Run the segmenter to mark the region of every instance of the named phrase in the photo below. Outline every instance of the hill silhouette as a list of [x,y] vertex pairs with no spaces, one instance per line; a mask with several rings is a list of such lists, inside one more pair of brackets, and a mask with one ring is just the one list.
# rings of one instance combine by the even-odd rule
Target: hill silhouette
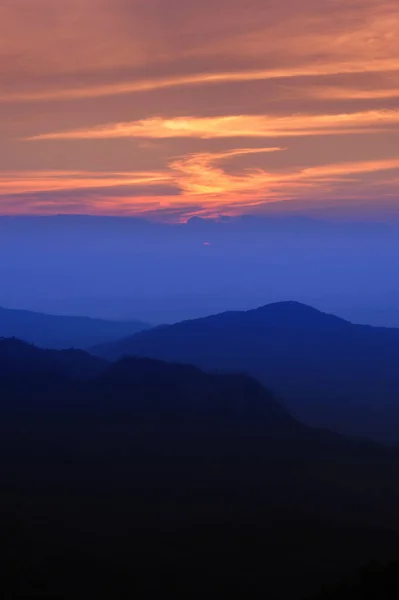
[[[110,365],[82,352],[44,351],[15,340],[2,340],[0,345],[1,385],[0,420],[0,450],[7,459],[0,465],[0,559],[1,582],[3,597],[99,598],[160,595],[164,597],[219,598],[225,591],[241,598],[299,599],[315,594],[323,582],[333,581],[373,560],[388,561],[397,559],[399,536],[399,451],[373,443],[349,439],[328,431],[311,429],[292,418],[267,389],[246,374],[210,374],[189,365],[171,364],[144,358],[127,358]],[[70,363],[82,365],[70,371]]]
[[124,336],[131,335],[150,326],[140,321],[128,321],[124,322],[95,319],[84,317],[50,315],[29,311],[8,309],[0,307],[0,337],[15,337],[36,345],[46,348],[64,349],[73,347],[83,349],[93,345],[115,341]]
[[280,302],[245,312],[230,312],[168,326],[161,326],[115,343],[95,348],[94,353],[112,360],[125,355],[143,356],[165,360],[192,363],[208,370],[245,371],[269,386],[284,399],[285,405],[293,415],[311,425],[331,428],[346,434],[365,436],[376,440],[394,442],[399,442],[399,373],[397,366],[399,359],[399,330],[357,325],[296,302]]
[[71,349],[59,351],[48,349],[42,349],[15,338],[0,338],[0,376],[4,378],[10,375],[27,375],[45,376],[50,374],[74,377],[86,378],[98,375],[102,372],[107,364],[104,360],[94,357],[83,351]]

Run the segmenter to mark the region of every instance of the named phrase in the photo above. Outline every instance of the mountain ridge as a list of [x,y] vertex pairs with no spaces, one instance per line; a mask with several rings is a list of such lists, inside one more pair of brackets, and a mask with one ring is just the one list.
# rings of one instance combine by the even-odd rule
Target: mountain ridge
[[112,360],[128,355],[142,356],[175,362],[189,362],[206,370],[245,371],[271,388],[283,398],[289,411],[299,419],[313,426],[330,428],[349,435],[359,435],[382,441],[399,442],[399,436],[399,374],[396,366],[399,362],[399,329],[358,325],[300,303],[290,301],[268,305],[246,312],[235,311],[158,327],[91,350],[94,354]]
[[[325,582],[376,559],[391,560],[397,556],[399,533],[399,451],[376,443],[353,440],[329,431],[315,430],[297,421],[281,407],[273,394],[248,375],[207,373],[194,366],[173,364],[142,358],[128,358],[110,365],[81,351],[42,350],[15,339],[0,341],[1,394],[0,411],[0,450],[7,458],[0,465],[1,516],[0,563],[4,592],[11,596],[23,586],[21,597],[58,597],[64,600],[135,596],[177,598],[220,598],[227,589],[246,598],[270,597],[290,600],[309,597]],[[92,360],[98,365],[98,373],[92,373]],[[80,371],[69,369],[72,362]]]
[[126,335],[131,335],[151,326],[143,322],[133,320],[124,322],[86,317],[48,314],[35,311],[12,309],[0,307],[0,337],[15,337],[45,348],[62,349],[73,347],[86,348],[94,344],[110,342]]

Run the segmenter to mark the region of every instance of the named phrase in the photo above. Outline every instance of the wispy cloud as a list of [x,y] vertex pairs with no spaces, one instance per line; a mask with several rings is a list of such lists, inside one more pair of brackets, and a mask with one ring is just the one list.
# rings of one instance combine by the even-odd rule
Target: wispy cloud
[[39,134],[28,139],[32,140],[63,140],[126,138],[148,138],[157,139],[180,138],[200,138],[204,139],[242,137],[284,137],[333,134],[340,135],[347,133],[358,133],[369,128],[379,128],[399,124],[399,110],[376,110],[362,112],[335,114],[304,114],[285,116],[247,115],[236,115],[206,118],[196,117],[181,117],[170,119],[158,117],[128,123],[119,123],[79,130]]
[[289,172],[276,172],[264,169],[252,169],[238,175],[227,172],[218,166],[218,162],[240,154],[247,154],[246,150],[239,150],[228,153],[220,154],[202,153],[190,156],[171,163],[171,169],[177,172],[176,180],[186,196],[204,196],[214,201],[217,196],[223,201],[227,203],[239,195],[243,204],[247,202],[253,203],[257,199],[263,201],[268,197],[289,197],[293,194],[298,197],[309,195],[309,189],[317,193],[325,193],[327,188],[334,188],[335,184],[344,182],[349,183],[352,176],[352,182],[357,182],[356,176],[366,173],[370,174],[379,172],[399,169],[399,157],[387,160],[340,163],[330,164],[298,169],[294,169]]
[[399,86],[392,88],[376,88],[368,89],[356,88],[348,86],[324,86],[320,85],[315,87],[309,86],[305,89],[299,90],[301,91],[296,90],[297,97],[304,96],[316,99],[339,100],[379,100],[399,98]]
[[72,171],[20,171],[16,172],[0,172],[0,195],[22,194],[26,193],[72,191],[86,189],[99,189],[125,187],[131,188],[135,186],[148,187],[169,184],[171,179],[168,173],[154,172],[119,173]]
[[206,195],[211,198],[217,195],[225,197],[232,193],[244,192],[245,194],[259,192],[265,185],[268,176],[263,172],[240,175],[229,174],[217,164],[235,157],[258,153],[266,153],[282,151],[282,148],[262,148],[254,149],[247,148],[231,150],[223,153],[201,153],[188,156],[172,162],[169,166],[175,174],[176,180],[186,195]]
[[[278,171],[271,169],[247,169],[237,173],[225,168],[227,161],[256,153],[265,155],[284,150],[284,148],[237,148],[223,152],[196,153],[171,161],[166,173],[106,173],[66,172],[20,173],[22,185],[14,173],[0,175],[0,205],[10,213],[20,213],[24,206],[29,208],[29,212],[57,212],[66,207],[83,207],[86,212],[104,214],[140,214],[158,210],[166,211],[171,219],[175,208],[180,217],[203,213],[208,215],[223,212],[232,214],[260,206],[266,202],[287,200],[295,198],[299,204],[312,198],[332,197],[346,188],[347,197],[363,199],[382,190],[386,198],[393,195],[385,188],[396,182],[399,169],[399,157],[385,160],[344,162]],[[362,182],[362,176],[380,174],[390,172],[390,176],[370,181],[366,190]]]
[[[339,198],[399,198],[397,151],[399,147],[399,112],[394,105],[399,95],[399,8],[397,0],[218,0],[217,9],[214,0],[70,0],[65,3],[49,0],[0,0],[0,157],[0,212],[55,211],[59,210],[124,214],[157,210],[164,215],[188,215],[196,212],[240,212],[270,201],[294,200],[299,206],[312,197],[320,203]],[[278,153],[277,145],[287,149]]]
[[162,77],[150,79],[140,79],[133,81],[124,81],[99,85],[83,85],[79,87],[61,87],[57,89],[43,89],[31,91],[0,93],[0,102],[16,102],[72,100],[140,93],[177,87],[213,85],[227,83],[240,83],[308,77],[321,77],[329,75],[357,74],[389,72],[399,70],[399,59],[372,60],[368,62],[354,62],[315,64],[304,65],[293,67],[256,70],[217,72],[190,74],[173,77]]

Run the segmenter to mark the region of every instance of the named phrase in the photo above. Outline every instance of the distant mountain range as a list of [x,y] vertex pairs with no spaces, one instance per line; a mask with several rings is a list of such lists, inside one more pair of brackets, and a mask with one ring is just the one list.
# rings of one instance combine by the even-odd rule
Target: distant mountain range
[[230,312],[168,326],[157,327],[112,344],[101,346],[93,350],[97,355],[112,360],[127,355],[140,356],[195,364],[207,370],[242,371],[254,376],[281,396],[290,412],[298,418],[314,426],[328,427],[346,434],[365,436],[373,439],[394,442],[399,442],[399,330],[357,325],[296,302],[280,302],[245,312]]
[[115,341],[124,336],[132,335],[149,327],[146,323],[132,320],[123,322],[79,317],[50,315],[29,311],[8,309],[0,307],[0,337],[15,337],[36,345],[46,348],[62,349],[69,348],[87,348],[93,345]]
[[[0,405],[0,451],[6,458],[0,465],[0,571],[4,598],[60,598],[64,600],[113,597],[220,598],[226,591],[239,598],[278,598],[282,600],[308,599],[321,585],[375,559],[385,561],[396,558],[399,541],[399,450],[368,442],[352,440],[328,431],[312,429],[292,418],[267,389],[246,374],[208,374],[195,367],[129,357],[113,364],[79,351],[40,350],[15,339],[0,341],[1,400]],[[307,323],[306,331],[319,331],[321,319],[327,330],[348,325],[297,306]],[[287,327],[291,329],[293,314],[287,316]]]

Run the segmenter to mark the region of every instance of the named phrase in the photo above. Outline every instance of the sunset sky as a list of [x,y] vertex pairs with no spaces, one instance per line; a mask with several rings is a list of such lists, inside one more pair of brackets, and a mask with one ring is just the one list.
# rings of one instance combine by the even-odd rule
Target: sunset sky
[[193,215],[261,213],[268,207],[306,211],[311,208],[383,212],[399,210],[399,0],[0,0],[0,214],[47,214],[68,213],[153,216],[167,220],[184,220]]

